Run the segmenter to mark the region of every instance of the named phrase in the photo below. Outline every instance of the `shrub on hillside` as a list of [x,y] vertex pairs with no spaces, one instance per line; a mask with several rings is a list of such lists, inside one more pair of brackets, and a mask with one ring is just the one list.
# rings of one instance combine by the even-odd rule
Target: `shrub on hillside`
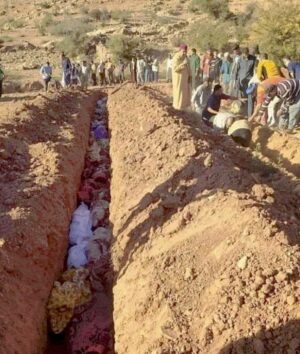
[[51,7],[51,3],[46,1],[40,3],[40,7],[44,9],[50,9]]
[[280,59],[283,55],[288,55],[295,58],[299,57],[300,49],[300,17],[299,4],[298,0],[290,0],[288,6],[282,6],[282,1],[278,0],[273,0],[268,2],[267,7],[257,9],[256,18],[251,29],[250,40],[255,43],[259,43],[262,50]]
[[49,26],[47,31],[51,34],[57,36],[67,36],[81,34],[85,34],[93,30],[94,26],[86,21],[86,18],[79,18],[75,19],[69,18],[67,18],[62,21],[58,22],[55,22]]
[[192,0],[190,5],[189,7],[190,11],[195,12],[203,12],[208,14],[212,16],[217,19],[220,18],[228,18],[232,15],[229,9],[229,0]]
[[53,24],[54,23],[53,18],[50,14],[46,14],[38,25],[37,27],[38,27],[39,32],[41,35],[45,35],[47,32],[47,28]]
[[83,15],[87,15],[89,13],[89,9],[85,6],[82,6],[80,9],[80,13]]
[[111,15],[109,11],[105,9],[99,10],[101,9],[94,9],[89,12],[89,15],[93,20],[105,22],[109,21],[111,19]]
[[9,36],[5,35],[2,35],[0,38],[0,44],[2,44],[6,42],[12,42],[13,40],[13,38]]
[[120,58],[127,60],[131,60],[130,59],[141,47],[141,40],[138,38],[132,38],[122,35],[116,35],[111,37],[107,43],[108,48],[112,55],[116,60]]
[[131,13],[128,11],[123,11],[119,10],[121,11],[115,11],[111,12],[111,18],[114,20],[119,21],[123,23],[127,22],[131,16]]
[[186,41],[191,46],[200,49],[202,52],[210,48],[221,50],[227,47],[229,42],[233,36],[233,30],[228,22],[224,21],[218,21],[208,18],[197,22],[191,25],[188,30]]
[[74,57],[85,54],[87,49],[89,39],[85,34],[81,33],[72,33],[74,34],[69,34],[61,41],[56,45],[57,49],[68,54],[69,56]]
[[0,20],[0,28],[2,28],[6,25],[9,25],[10,28],[21,28],[25,26],[25,22],[21,19],[16,19],[4,17]]

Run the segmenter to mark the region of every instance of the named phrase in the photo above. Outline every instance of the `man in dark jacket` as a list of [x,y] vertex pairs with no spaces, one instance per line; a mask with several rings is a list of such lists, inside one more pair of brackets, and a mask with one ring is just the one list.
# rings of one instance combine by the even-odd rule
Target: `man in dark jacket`
[[248,98],[248,107],[247,112],[249,117],[252,115],[253,107],[252,93],[248,95],[247,91],[251,78],[253,77],[256,63],[256,57],[252,55],[249,54],[249,50],[250,49],[246,48],[242,51],[242,55],[237,66],[236,75],[236,81],[238,85],[239,89],[240,95],[243,98]]

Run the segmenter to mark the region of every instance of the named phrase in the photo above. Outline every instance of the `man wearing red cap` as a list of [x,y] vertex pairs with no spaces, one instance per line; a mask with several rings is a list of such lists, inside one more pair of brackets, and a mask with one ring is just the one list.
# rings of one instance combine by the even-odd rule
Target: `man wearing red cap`
[[190,83],[191,75],[188,57],[187,56],[187,45],[182,44],[178,53],[176,53],[173,59],[172,75],[173,87],[173,107],[178,110],[181,110],[189,107],[191,100],[191,90]]

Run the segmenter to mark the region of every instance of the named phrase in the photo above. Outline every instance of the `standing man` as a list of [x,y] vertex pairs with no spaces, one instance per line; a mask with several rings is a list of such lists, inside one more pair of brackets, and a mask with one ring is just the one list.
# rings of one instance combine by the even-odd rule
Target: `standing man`
[[114,74],[113,76],[114,70],[114,66],[111,60],[111,58],[109,58],[106,64],[106,69],[108,82],[110,86],[111,85],[114,84]]
[[266,92],[267,96],[265,100],[260,109],[259,116],[262,118],[269,105],[274,98],[277,97],[283,102],[277,114],[279,118],[279,128],[285,128],[286,124],[288,132],[292,132],[294,128],[298,125],[300,117],[300,80],[292,79],[287,79],[283,81],[276,85],[271,85]]
[[159,62],[157,58],[155,59],[154,60],[152,66],[153,77],[153,81],[158,82],[159,78]]
[[187,56],[187,50],[188,48],[186,44],[182,44],[178,53],[176,53],[173,59],[172,75],[173,87],[173,107],[178,110],[181,110],[189,107],[191,102],[191,86],[190,88],[191,77],[188,57]]
[[62,80],[61,85],[62,83],[62,87],[66,87],[70,86],[71,82],[71,73],[72,67],[70,59],[66,56],[64,52],[63,51],[61,56],[62,62],[62,68],[63,72],[62,76]]
[[152,61],[150,55],[145,61],[145,82],[151,82],[152,80]]
[[143,58],[140,56],[137,61],[137,83],[143,85],[145,81],[145,68],[146,64]]
[[1,64],[1,60],[0,63],[0,98],[2,97],[3,91],[3,82],[5,78],[5,75]]
[[235,47],[233,51],[233,61],[231,69],[231,79],[229,87],[229,91],[231,95],[236,96],[240,95],[239,94],[239,92],[237,80],[236,78],[237,70],[238,65],[241,59],[241,52],[239,47]]
[[101,86],[105,86],[106,84],[106,72],[105,63],[102,59],[98,67],[98,71],[100,80],[100,84]]
[[249,118],[253,112],[253,98],[252,93],[248,95],[247,91],[249,83],[252,78],[254,74],[255,67],[256,61],[256,57],[249,54],[249,48],[244,48],[241,58],[237,66],[236,77],[237,84],[240,92],[240,96],[243,98],[248,98],[248,104],[247,113]]
[[210,63],[210,76],[213,80],[215,83],[219,83],[220,79],[220,71],[222,63],[222,59],[220,57],[219,59],[218,53],[219,52],[215,51],[213,52],[213,56]]
[[166,80],[168,83],[172,82],[172,67],[173,59],[171,54],[170,53],[167,59],[166,70]]
[[52,67],[50,65],[49,61],[45,63],[47,64],[42,65],[40,72],[42,76],[43,81],[44,81],[45,89],[46,93],[48,91],[48,87],[50,80],[51,82],[52,76]]
[[87,90],[90,77],[90,72],[91,74],[90,67],[89,65],[88,65],[86,60],[84,60],[81,67],[81,87],[83,90]]
[[91,77],[93,84],[93,86],[96,86],[97,84],[97,77],[96,73],[97,71],[97,67],[95,63],[93,62],[95,61],[91,61]]
[[300,62],[296,61],[290,61],[292,60],[288,57],[284,57],[286,58],[283,58],[284,65],[286,66],[289,72],[290,77],[294,79],[300,80]]
[[123,83],[125,80],[125,65],[121,59],[120,58],[118,65],[118,79],[119,83]]
[[197,86],[197,80],[199,75],[200,65],[200,58],[197,54],[197,52],[195,48],[194,47],[191,51],[192,53],[189,58],[189,61],[191,73],[191,82],[192,92],[194,92]]
[[137,83],[137,61],[135,57],[133,57],[130,64],[130,68],[131,82],[136,83]]
[[224,89],[224,93],[227,94],[231,93],[230,92],[231,73],[232,67],[232,62],[230,56],[228,52],[226,52],[222,61],[222,64],[220,69],[221,81]]
[[201,69],[203,74],[203,80],[204,80],[210,77],[210,68],[212,57],[212,50],[210,49],[208,49],[206,53],[204,55],[202,59]]

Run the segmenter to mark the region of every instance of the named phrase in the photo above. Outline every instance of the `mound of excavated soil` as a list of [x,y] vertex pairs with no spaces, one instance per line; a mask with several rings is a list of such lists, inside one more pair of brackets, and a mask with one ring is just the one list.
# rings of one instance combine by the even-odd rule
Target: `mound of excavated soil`
[[68,243],[68,230],[71,214],[76,204],[76,195],[84,162],[84,157],[89,137],[90,114],[94,111],[95,103],[99,95],[95,93],[88,96],[82,93],[67,92],[48,96],[41,95],[35,99],[24,103],[7,104],[2,112],[0,123],[0,247],[0,354],[26,354],[41,353],[45,344],[46,336],[46,305],[53,282],[63,267],[64,257]]
[[[299,232],[300,228],[299,197],[296,193],[298,182],[294,175],[272,163],[258,151],[253,154],[251,150],[238,147],[226,136],[219,135],[202,126],[192,116],[177,113],[164,102],[164,98],[156,89],[127,86],[109,97],[109,111],[111,136],[112,179],[111,221],[115,237],[112,256],[115,271],[114,298],[114,315],[116,350],[118,354],[203,353],[207,354],[244,353],[292,354],[300,352],[300,327]],[[291,160],[291,166],[300,162]]]

